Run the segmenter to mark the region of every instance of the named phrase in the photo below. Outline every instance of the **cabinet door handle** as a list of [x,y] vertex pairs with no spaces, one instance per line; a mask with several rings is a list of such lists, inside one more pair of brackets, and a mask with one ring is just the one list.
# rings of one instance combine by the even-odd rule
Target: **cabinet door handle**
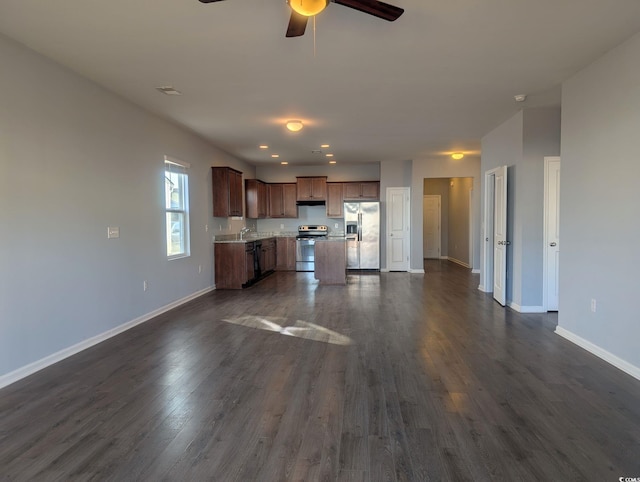
[[552,242],[551,241],[550,246],[553,247],[557,246],[557,243],[556,242]]

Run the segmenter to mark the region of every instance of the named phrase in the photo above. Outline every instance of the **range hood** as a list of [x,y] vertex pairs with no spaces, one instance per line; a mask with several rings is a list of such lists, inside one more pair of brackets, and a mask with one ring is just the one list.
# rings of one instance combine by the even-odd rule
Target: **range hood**
[[325,200],[304,200],[300,201],[297,201],[296,204],[298,206],[322,206],[326,205],[326,204]]

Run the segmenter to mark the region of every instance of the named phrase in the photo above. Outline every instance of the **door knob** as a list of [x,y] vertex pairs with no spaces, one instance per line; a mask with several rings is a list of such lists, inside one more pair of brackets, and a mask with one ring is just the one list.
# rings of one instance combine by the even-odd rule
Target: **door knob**
[[555,242],[551,242],[550,245],[552,247],[554,247],[558,244]]

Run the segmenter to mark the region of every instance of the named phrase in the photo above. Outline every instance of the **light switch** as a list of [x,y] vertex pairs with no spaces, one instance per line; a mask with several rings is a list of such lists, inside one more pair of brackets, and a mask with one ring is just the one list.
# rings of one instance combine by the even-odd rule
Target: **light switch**
[[107,235],[108,239],[115,238],[119,238],[119,227],[108,227],[108,231]]

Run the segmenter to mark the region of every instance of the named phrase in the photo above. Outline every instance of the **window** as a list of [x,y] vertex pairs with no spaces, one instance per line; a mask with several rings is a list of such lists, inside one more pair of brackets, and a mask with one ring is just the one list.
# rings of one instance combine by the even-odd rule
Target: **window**
[[165,156],[165,197],[166,219],[166,235],[167,257],[171,259],[189,256],[190,252],[189,239],[189,220],[188,201],[189,197],[188,184],[188,172],[189,164]]

